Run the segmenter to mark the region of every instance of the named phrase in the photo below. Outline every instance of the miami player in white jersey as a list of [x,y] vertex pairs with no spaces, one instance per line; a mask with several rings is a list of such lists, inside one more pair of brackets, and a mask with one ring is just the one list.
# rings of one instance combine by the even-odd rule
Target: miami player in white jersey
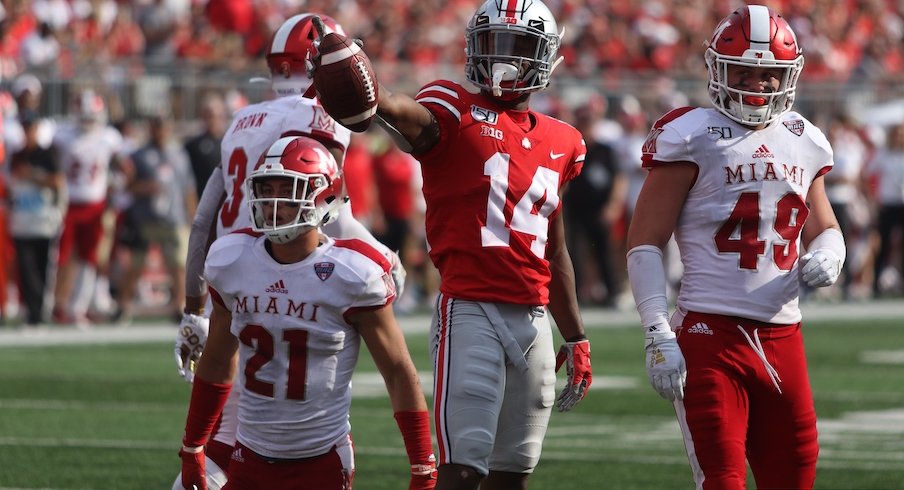
[[245,188],[252,227],[217,238],[209,251],[204,270],[213,301],[209,338],[195,377],[183,441],[181,482],[184,488],[206,489],[204,448],[232,389],[239,391],[237,439],[227,472],[226,488],[314,490],[351,490],[355,471],[350,431],[351,380],[363,338],[385,382],[410,461],[410,490],[431,489],[435,486],[435,468],[426,402],[402,334],[390,306],[396,295],[389,259],[362,239],[337,240],[320,233],[318,228],[336,218],[337,210],[344,205],[342,179],[337,163],[324,146],[307,137],[292,136],[279,139],[261,157],[259,166],[247,177]]
[[55,293],[54,320],[82,325],[87,324],[87,312],[94,290],[101,243],[104,234],[103,215],[107,209],[109,188],[111,183],[111,168],[122,155],[123,141],[121,134],[106,123],[106,113],[103,98],[92,90],[85,90],[74,97],[72,106],[77,118],[76,124],[61,128],[54,137],[54,144],[59,150],[62,171],[65,177],[68,206],[59,245],[59,271]]
[[[211,235],[222,236],[234,230],[248,227],[251,223],[246,206],[245,179],[254,169],[260,156],[278,138],[290,135],[305,135],[323,144],[341,165],[350,139],[350,131],[333,120],[322,108],[317,100],[302,96],[311,83],[306,73],[305,58],[315,35],[311,20],[314,14],[299,14],[285,21],[271,40],[267,60],[270,71],[270,82],[276,98],[247,106],[236,112],[221,144],[221,164],[212,174],[201,197],[191,230],[186,268],[186,285],[185,312],[176,337],[175,355],[180,374],[191,382],[195,365],[203,349],[207,333],[207,320],[204,316],[207,289],[201,274]],[[346,205],[338,209],[338,218],[324,228],[324,232],[335,238],[355,238],[362,239],[382,252],[393,263],[393,276],[401,295],[405,274],[397,255],[378,242],[367,229],[352,216],[350,206]],[[225,464],[235,439],[235,401],[231,401],[224,411],[224,415],[208,453],[215,462]],[[343,33],[341,26],[326,16],[327,28]],[[178,477],[173,488],[179,488]]]
[[[813,488],[818,450],[816,420],[801,333],[801,315],[798,305],[799,281],[818,288],[835,283],[846,255],[842,235],[826,195],[823,175],[833,167],[833,151],[821,131],[791,109],[804,58],[791,27],[778,13],[763,6],[753,5],[740,8],[719,24],[705,53],[710,75],[709,92],[714,108],[681,108],[668,113],[655,123],[643,149],[643,166],[649,169],[629,231],[628,273],[645,334],[646,366],[652,387],[674,403],[697,488],[743,489],[746,483],[746,462],[750,465],[758,488]],[[684,268],[676,310],[669,323],[661,249],[674,231]]]

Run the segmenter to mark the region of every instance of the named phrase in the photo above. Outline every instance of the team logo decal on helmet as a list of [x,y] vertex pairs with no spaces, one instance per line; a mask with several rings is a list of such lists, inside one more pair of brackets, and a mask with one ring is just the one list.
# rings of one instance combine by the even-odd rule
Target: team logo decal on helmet
[[[750,5],[738,9],[721,22],[716,29],[705,54],[705,59],[709,72],[709,95],[715,107],[728,117],[741,124],[752,125],[768,124],[790,110],[795,99],[796,87],[804,62],[803,56],[795,35],[789,24],[781,15],[762,5]],[[752,92],[729,87],[727,83],[728,69],[730,65],[776,68],[782,71],[778,90],[763,92]]]

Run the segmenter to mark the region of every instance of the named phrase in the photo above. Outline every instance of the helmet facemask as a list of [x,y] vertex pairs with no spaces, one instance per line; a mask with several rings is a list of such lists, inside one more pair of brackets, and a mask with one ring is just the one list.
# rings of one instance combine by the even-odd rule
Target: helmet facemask
[[[710,98],[716,108],[728,117],[741,124],[757,126],[763,124],[769,124],[791,109],[796,95],[796,87],[804,62],[802,55],[793,61],[769,60],[758,58],[738,57],[721,55],[710,47],[705,54],[705,60],[710,73],[709,92]],[[755,92],[734,88],[728,85],[728,70],[731,65],[739,66],[776,68],[782,72],[778,89],[773,91]]]
[[483,89],[490,91],[493,96],[509,99],[531,92],[544,89],[548,85],[551,74],[562,58],[556,58],[562,35],[556,31],[556,24],[549,10],[539,1],[528,2],[521,13],[501,11],[494,1],[490,0],[472,18],[466,30],[466,76],[470,82]]
[[270,241],[281,244],[291,241],[298,237],[335,219],[337,213],[332,211],[340,205],[339,199],[317,199],[332,186],[329,177],[322,174],[302,174],[290,171],[269,169],[257,176],[253,175],[247,180],[248,202],[252,218],[253,231],[265,233]]

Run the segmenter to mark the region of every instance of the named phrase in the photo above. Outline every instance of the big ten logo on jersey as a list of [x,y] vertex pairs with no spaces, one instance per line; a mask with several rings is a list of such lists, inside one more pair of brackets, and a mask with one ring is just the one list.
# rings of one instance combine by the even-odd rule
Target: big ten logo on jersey
[[500,141],[504,140],[504,132],[500,129],[484,125],[481,125],[481,129],[480,136],[487,137],[492,137]]
[[245,129],[260,127],[264,122],[265,119],[268,114],[266,113],[257,113],[242,117],[236,122],[233,128],[232,134]]
[[248,313],[253,314],[259,313],[276,315],[293,316],[300,319],[317,322],[317,313],[320,305],[316,304],[310,304],[304,301],[296,302],[290,298],[284,297],[278,298],[273,296],[269,296],[265,298],[258,296],[240,296],[235,299],[234,314]]
[[480,122],[484,122],[491,125],[496,125],[498,118],[498,113],[494,111],[474,105],[472,105],[471,110],[471,115],[474,120]]

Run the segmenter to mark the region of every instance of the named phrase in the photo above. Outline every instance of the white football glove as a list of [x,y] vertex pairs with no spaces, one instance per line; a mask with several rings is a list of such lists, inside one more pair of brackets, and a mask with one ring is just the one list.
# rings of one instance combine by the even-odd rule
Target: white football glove
[[676,335],[670,329],[665,331],[654,328],[653,332],[648,328],[645,336],[646,368],[651,385],[662,397],[671,401],[684,399],[684,388],[686,383],[687,371],[684,357],[677,342]]
[[830,249],[817,249],[800,257],[799,264],[800,276],[804,283],[812,287],[824,287],[829,286],[835,283],[839,277],[843,262],[843,259]]
[[179,374],[190,384],[193,380],[195,370],[207,340],[209,328],[209,319],[202,316],[184,313],[176,335],[174,354]]

